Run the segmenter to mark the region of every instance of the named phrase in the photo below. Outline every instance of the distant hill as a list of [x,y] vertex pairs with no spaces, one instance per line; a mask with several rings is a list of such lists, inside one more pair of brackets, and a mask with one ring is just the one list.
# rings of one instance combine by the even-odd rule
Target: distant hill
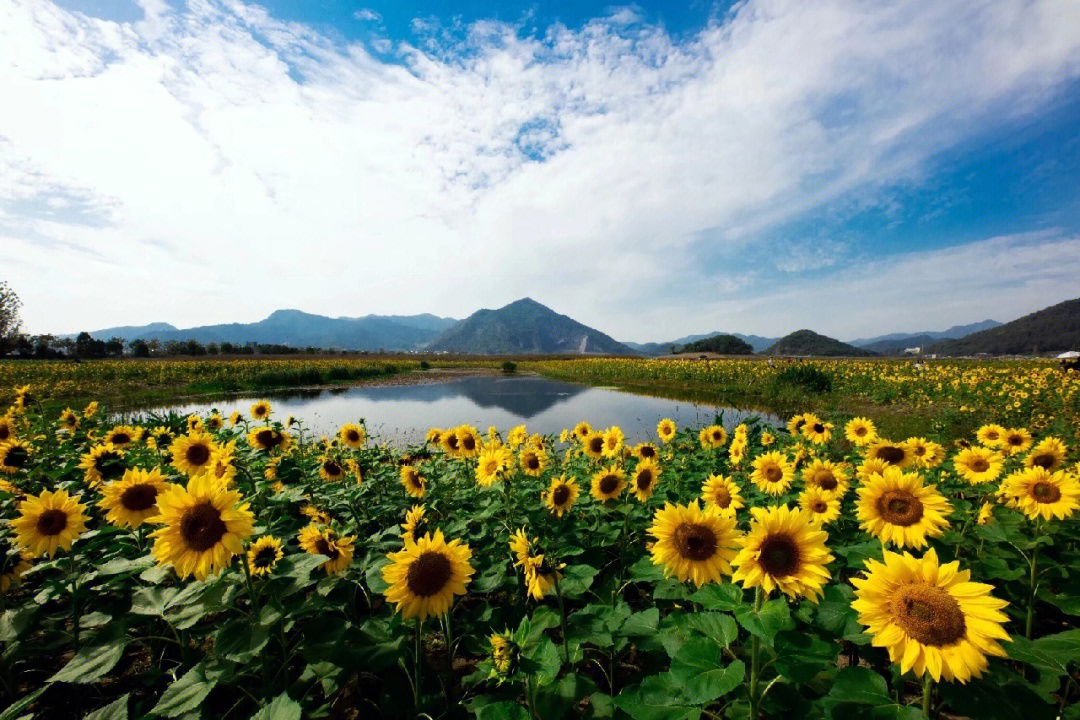
[[873,352],[847,344],[835,339],[819,334],[807,329],[803,329],[792,333],[779,340],[763,352],[767,355],[828,357],[839,356],[851,357],[872,356]]
[[560,314],[529,298],[524,298],[495,310],[480,310],[442,333],[428,345],[427,350],[477,354],[633,354],[632,350],[609,336]]
[[942,341],[935,343],[923,351],[955,356],[984,353],[995,355],[1014,354],[1021,355],[1057,352],[1080,349],[1080,298],[1060,303],[996,327],[968,335],[958,340]]
[[755,351],[750,344],[733,335],[720,334],[693,341],[679,348],[679,353],[693,353],[710,352],[725,355],[752,355]]
[[[96,338],[106,339],[116,336],[129,340],[157,340],[162,342],[196,340],[203,344],[228,342],[240,345],[251,343],[282,344],[292,346],[374,351],[381,350],[400,351],[417,350],[458,321],[428,314],[413,316],[384,316],[370,315],[358,318],[331,318],[295,310],[279,310],[257,323],[235,323],[178,329],[166,323],[156,323],[141,327],[115,328],[90,333]],[[116,331],[125,331],[119,336]]]
[[[124,326],[111,328],[95,331],[89,333],[94,339],[101,340],[109,340],[113,338],[118,337],[126,341],[133,340],[147,333],[154,332],[165,332],[177,330],[172,324],[161,322],[157,322],[142,326]],[[69,337],[74,337],[77,335],[73,334]]]
[[926,331],[911,333],[892,333],[875,337],[852,340],[849,344],[879,352],[888,352],[893,349],[913,346],[924,345],[930,341],[942,339],[958,339],[973,333],[999,326],[1003,324],[991,318],[983,321],[964,325],[955,325],[943,331]]
[[[639,354],[651,356],[670,354],[673,348],[678,348],[701,340],[725,334],[720,332],[711,332],[711,333],[691,335],[676,339],[669,342],[651,343],[633,343],[629,342],[623,343]],[[760,352],[775,343],[778,338],[771,338],[754,335],[748,335],[737,333],[725,333],[748,343],[753,348],[754,352]]]
[[916,347],[925,348],[937,340],[937,339],[928,334],[920,334],[922,335],[905,336],[898,339],[884,339],[858,346],[863,349],[868,350],[881,355],[901,355],[906,348]]

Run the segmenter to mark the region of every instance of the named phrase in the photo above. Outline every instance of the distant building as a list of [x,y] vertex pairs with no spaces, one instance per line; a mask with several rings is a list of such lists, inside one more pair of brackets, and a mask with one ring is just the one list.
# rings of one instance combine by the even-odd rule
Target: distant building
[[921,346],[917,346],[915,347],[905,348],[903,352],[906,355],[917,355],[921,354]]

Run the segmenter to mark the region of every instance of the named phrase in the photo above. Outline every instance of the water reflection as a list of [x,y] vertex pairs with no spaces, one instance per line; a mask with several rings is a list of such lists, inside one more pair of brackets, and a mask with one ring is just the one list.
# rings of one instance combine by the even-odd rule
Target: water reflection
[[728,429],[751,417],[761,417],[767,424],[780,425],[778,417],[754,411],[747,412],[700,403],[637,394],[613,388],[595,387],[531,376],[517,377],[479,376],[429,384],[335,388],[330,390],[306,390],[226,398],[218,401],[193,403],[171,408],[181,413],[205,413],[213,407],[226,414],[236,410],[246,414],[254,400],[265,397],[273,402],[277,419],[295,415],[316,433],[331,434],[344,423],[363,418],[371,431],[392,442],[419,442],[429,426],[445,427],[468,423],[484,430],[491,424],[503,430],[525,422],[531,431],[554,434],[585,419],[597,428],[619,424],[633,441],[653,438],[658,420],[671,416],[680,426],[709,424],[720,410]]

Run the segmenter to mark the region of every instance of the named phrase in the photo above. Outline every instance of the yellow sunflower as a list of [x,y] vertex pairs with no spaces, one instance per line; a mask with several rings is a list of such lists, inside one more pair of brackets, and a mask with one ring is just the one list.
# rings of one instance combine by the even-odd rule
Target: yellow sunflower
[[472,556],[470,549],[457,538],[447,543],[441,531],[436,530],[434,536],[427,534],[415,542],[406,541],[404,550],[387,556],[391,563],[383,568],[382,577],[390,585],[384,592],[388,602],[394,603],[404,619],[418,618],[421,622],[429,616],[440,616],[449,611],[454,595],[463,595],[474,571],[469,561]]
[[74,497],[62,490],[54,492],[45,490],[39,496],[29,496],[16,507],[19,517],[10,522],[18,543],[34,557],[46,554],[53,558],[58,549],[69,550],[74,542],[86,529],[85,507]]
[[582,449],[588,457],[594,460],[598,460],[603,457],[605,448],[605,442],[603,433],[591,431],[583,438],[582,445]]
[[785,506],[751,509],[752,520],[749,532],[741,538],[739,551],[732,561],[734,582],[740,582],[746,589],[760,587],[766,595],[777,589],[792,598],[803,596],[816,603],[831,575],[825,566],[834,559],[826,546],[827,534],[812,523],[805,512]]
[[1036,466],[1010,475],[1003,484],[1002,495],[1008,500],[1009,504],[1022,512],[1031,519],[1041,518],[1048,520],[1052,517],[1064,519],[1070,516],[1080,508],[1080,480],[1063,470],[1052,473],[1041,467]]
[[993,503],[987,502],[983,502],[977,516],[977,524],[981,526],[989,525],[994,522],[993,507],[994,507]]
[[78,429],[80,423],[80,419],[77,413],[72,408],[66,408],[61,413],[59,417],[59,422],[62,430],[71,433]]
[[880,438],[869,445],[865,453],[865,459],[879,460],[891,466],[902,468],[908,468],[914,461],[914,457],[905,443],[898,443]]
[[741,489],[739,485],[729,478],[719,475],[710,475],[702,485],[702,500],[708,505],[713,505],[726,514],[732,515],[738,510],[745,506],[744,499],[741,495]]
[[213,430],[219,430],[225,426],[225,419],[216,411],[211,414],[206,423],[207,427]]
[[355,538],[349,536],[341,537],[333,529],[319,526],[312,524],[302,530],[298,538],[300,546],[309,554],[326,556],[328,559],[319,566],[325,571],[328,576],[337,574],[344,570],[353,560],[355,550],[354,545]]
[[764,453],[753,460],[751,464],[754,469],[751,475],[751,479],[762,491],[774,496],[782,495],[790,486],[794,477],[794,467],[782,453],[778,451]]
[[926,545],[928,537],[939,537],[949,525],[947,518],[952,506],[934,485],[924,485],[922,476],[916,473],[903,473],[898,467],[889,467],[882,474],[872,476],[866,484],[857,490],[858,498],[856,504],[857,516],[863,529],[881,540],[902,547],[920,548]]
[[0,444],[5,442],[14,438],[16,429],[12,418],[6,415],[0,415]]
[[203,431],[204,429],[203,421],[199,415],[193,414],[186,419],[186,429],[189,434]]
[[1067,446],[1057,438],[1047,437],[1036,444],[1024,459],[1025,468],[1040,467],[1052,473],[1064,465],[1067,452]]
[[203,580],[228,565],[234,555],[244,553],[243,543],[252,533],[254,517],[239,493],[226,488],[208,474],[202,474],[190,479],[186,487],[173,485],[156,497],[160,514],[148,522],[165,525],[153,533],[154,540],[153,553],[161,565],[172,565],[181,579],[193,575],[198,580]]
[[462,457],[470,458],[478,455],[482,440],[479,431],[474,427],[467,425],[462,425],[455,429],[459,447],[458,454]]
[[804,423],[802,427],[802,435],[812,443],[818,445],[826,444],[832,437],[833,424],[825,422],[815,417],[809,421]]
[[605,457],[612,458],[619,456],[623,448],[625,436],[622,430],[619,426],[613,426],[605,430],[603,434],[604,445],[603,454]]
[[656,539],[651,551],[653,565],[662,565],[666,576],[673,575],[683,582],[690,580],[700,587],[708,582],[722,583],[722,575],[731,575],[731,562],[736,554],[737,535],[734,516],[723,512],[716,505],[708,504],[703,508],[695,501],[685,505],[668,504],[657,510],[648,533]]
[[620,496],[627,485],[625,472],[615,464],[592,475],[591,495],[598,501],[605,502]]
[[206,471],[212,464],[213,458],[218,447],[211,435],[199,432],[179,437],[170,444],[169,451],[171,458],[171,465],[190,477]]
[[261,400],[252,405],[249,411],[253,419],[257,421],[266,420],[271,416],[272,410],[271,404],[267,401]]
[[632,454],[640,460],[657,460],[659,455],[657,448],[651,443],[646,442],[636,445],[632,450]]
[[561,570],[566,564],[553,565],[542,552],[526,560],[523,564],[525,575],[526,590],[529,596],[536,600],[540,600],[553,589],[557,578],[562,579]]
[[824,493],[830,498],[842,499],[849,487],[847,472],[840,466],[828,460],[816,459],[802,470],[802,478],[807,489],[814,488],[818,489]]
[[999,642],[1010,639],[1002,626],[1009,619],[1001,610],[1009,603],[991,596],[992,586],[970,581],[970,571],[961,570],[957,561],[941,566],[935,550],[930,549],[922,558],[886,551],[882,562],[867,559],[865,577],[852,579],[857,592],[852,606],[859,614],[859,620],[873,637],[872,646],[887,648],[891,662],[899,663],[901,674],[912,670],[917,677],[927,673],[936,681],[940,680],[965,682],[981,675],[988,665],[987,655],[1006,656]]
[[0,537],[0,595],[5,594],[12,585],[20,582],[22,574],[31,568],[31,554],[24,548],[18,548],[13,545],[8,538]]
[[584,440],[584,438],[592,432],[589,422],[581,421],[574,426],[572,433],[579,441]]
[[774,444],[776,440],[776,436],[769,432],[763,432],[760,437],[760,441],[763,447],[768,447]]
[[636,498],[641,502],[646,502],[654,493],[656,484],[661,473],[661,467],[652,460],[639,461],[634,470],[631,481],[631,489]]
[[459,455],[461,450],[460,443],[456,428],[451,428],[443,431],[440,440],[441,446],[445,453],[455,457]]
[[356,423],[349,423],[342,426],[338,432],[338,438],[347,446],[353,449],[357,449],[363,446],[366,438],[366,433],[363,427]]
[[263,536],[249,546],[247,557],[248,568],[251,576],[261,576],[271,573],[276,563],[283,558],[282,542],[274,536]]
[[425,443],[437,446],[441,444],[443,434],[443,430],[441,428],[431,427],[427,432],[425,438]]
[[345,469],[341,463],[335,458],[327,456],[323,456],[318,459],[319,467],[318,473],[321,478],[328,482],[333,482],[340,481],[345,475]]
[[8,475],[14,475],[26,467],[30,462],[32,447],[25,441],[14,439],[0,444],[0,471]]
[[242,414],[238,411],[234,411],[230,414],[229,421],[230,426],[235,426],[240,423],[243,419]]
[[857,476],[862,483],[868,482],[872,476],[882,474],[890,465],[882,460],[874,458],[868,458],[856,468]]
[[819,526],[833,522],[839,517],[841,510],[841,500],[836,496],[818,487],[808,486],[799,496],[799,505],[807,514],[812,523]]
[[845,426],[845,436],[851,443],[859,447],[864,446],[874,441],[877,436],[877,432],[875,424],[869,419],[864,417],[856,417],[849,421]]
[[421,498],[426,494],[426,480],[420,473],[416,467],[411,465],[405,465],[400,468],[399,474],[401,483],[409,495],[414,497]]
[[269,452],[279,449],[284,450],[289,448],[292,442],[292,438],[289,434],[281,432],[271,427],[263,426],[251,430],[247,435],[247,441],[250,447],[264,451]]
[[802,428],[808,418],[813,418],[814,416],[808,413],[806,414],[796,414],[789,420],[786,426],[789,433],[793,436],[800,436],[802,433]]
[[426,507],[421,504],[414,504],[406,514],[405,522],[401,524],[402,530],[402,537],[415,542],[417,538],[424,534],[426,527],[425,517],[426,511]]
[[489,487],[500,479],[513,468],[515,458],[510,449],[505,446],[500,445],[486,447],[481,453],[478,459],[475,475],[478,484],[482,487]]
[[727,432],[721,425],[711,425],[702,428],[699,434],[699,440],[700,444],[703,449],[716,449],[722,447],[727,441]]
[[539,477],[543,472],[547,464],[548,460],[547,454],[543,450],[534,448],[526,448],[520,454],[518,459],[520,467],[525,474],[534,477]]
[[510,430],[507,435],[507,443],[513,450],[525,443],[529,435],[526,425],[521,424],[515,427]]
[[94,416],[98,411],[99,407],[99,403],[96,401],[92,401],[84,408],[83,413],[83,417],[88,419]]
[[1002,449],[1010,455],[1014,455],[1026,452],[1031,448],[1033,441],[1031,433],[1025,428],[1013,428],[1007,430],[1003,436],[1002,445]]
[[206,472],[210,474],[220,482],[228,486],[232,485],[237,473],[237,468],[235,464],[235,460],[234,453],[236,440],[230,442],[224,447],[218,447],[215,451],[210,464]]
[[997,452],[984,447],[972,447],[962,450],[954,459],[954,466],[958,475],[973,485],[987,483],[997,479],[1002,470],[1003,464],[1001,459]]
[[135,528],[159,514],[157,503],[158,495],[170,486],[158,468],[150,470],[132,469],[126,471],[121,480],[112,482],[102,487],[102,496],[97,505],[106,512],[106,520],[116,526]]
[[1003,445],[1006,432],[1005,428],[997,424],[987,424],[982,426],[977,430],[976,435],[978,442],[987,447],[994,448],[999,448]]
[[550,486],[543,496],[544,503],[548,510],[560,518],[575,504],[580,492],[578,485],[574,477],[567,478],[563,476],[552,479]]
[[677,427],[674,421],[669,418],[665,418],[660,420],[657,426],[657,435],[662,442],[666,444],[675,437],[677,431]]
[[141,439],[143,431],[143,429],[127,425],[117,425],[106,434],[102,441],[105,444],[111,444],[119,448],[123,448]]
[[121,478],[126,470],[125,457],[125,451],[110,444],[100,444],[92,447],[89,452],[81,456],[79,467],[84,470],[84,478],[87,483],[93,486]]

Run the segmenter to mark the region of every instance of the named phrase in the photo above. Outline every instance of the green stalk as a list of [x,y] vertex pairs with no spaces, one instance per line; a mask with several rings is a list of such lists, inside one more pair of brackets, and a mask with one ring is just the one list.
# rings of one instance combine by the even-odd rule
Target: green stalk
[[418,714],[420,706],[421,678],[422,668],[421,662],[422,646],[422,622],[418,617],[416,621],[414,660],[414,676],[413,680],[414,702],[414,709]]
[[1030,560],[1029,599],[1027,611],[1025,637],[1030,640],[1032,637],[1034,613],[1034,608],[1036,600],[1037,578],[1037,563],[1039,546],[1037,544],[1032,551]]
[[569,640],[565,608],[559,580],[558,572],[554,572],[554,586],[558,602],[561,625],[563,636],[563,654],[566,665],[570,667],[569,644]]
[[69,552],[69,575],[71,586],[71,612],[73,627],[73,640],[75,652],[78,653],[80,646],[80,613],[75,556],[74,552]]
[[[751,668],[749,692],[750,696],[750,720],[757,720],[760,716],[760,697],[759,693],[760,673],[760,639],[755,633],[751,638]],[[763,598],[760,586],[755,589],[754,611],[756,616],[760,614]]]
[[922,684],[923,686],[922,709],[925,716],[929,718],[931,713],[934,684],[932,676],[927,671],[924,675]]

